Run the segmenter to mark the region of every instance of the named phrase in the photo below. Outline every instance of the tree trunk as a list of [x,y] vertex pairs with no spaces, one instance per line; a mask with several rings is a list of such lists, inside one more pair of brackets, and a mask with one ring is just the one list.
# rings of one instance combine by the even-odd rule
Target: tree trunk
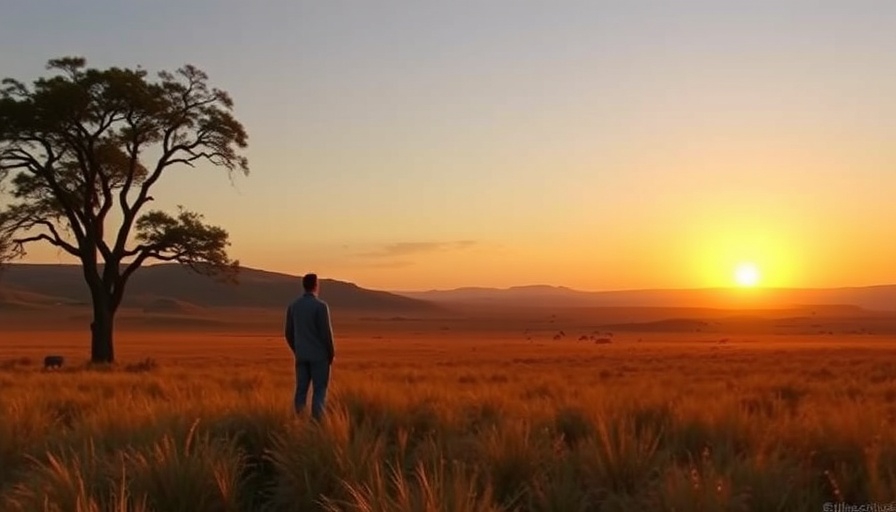
[[91,361],[94,363],[114,363],[114,358],[113,334],[114,316],[114,312],[108,303],[108,299],[104,298],[94,297],[94,318],[91,324]]

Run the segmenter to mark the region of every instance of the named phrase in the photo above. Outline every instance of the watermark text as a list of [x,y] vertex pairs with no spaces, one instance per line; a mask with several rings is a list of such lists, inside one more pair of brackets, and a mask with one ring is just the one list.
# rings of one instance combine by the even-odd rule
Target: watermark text
[[823,504],[822,511],[825,512],[896,512],[896,502],[884,503],[866,503],[860,504],[840,503],[827,502]]

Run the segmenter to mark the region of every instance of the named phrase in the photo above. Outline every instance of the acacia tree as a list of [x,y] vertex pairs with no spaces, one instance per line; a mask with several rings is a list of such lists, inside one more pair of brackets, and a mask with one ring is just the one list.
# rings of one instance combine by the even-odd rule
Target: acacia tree
[[[15,252],[13,249],[13,244],[10,238],[10,234],[0,229],[0,274],[4,269],[5,264],[14,257]],[[4,193],[4,180],[8,173],[8,172],[0,166],[0,211],[3,211],[6,197]]]
[[201,215],[179,207],[176,213],[145,209],[153,200],[151,189],[168,170],[204,163],[248,175],[248,161],[239,151],[247,147],[247,133],[232,114],[233,103],[228,93],[209,86],[207,74],[189,64],[173,72],[159,72],[157,81],[148,79],[146,70],[112,67],[105,69],[87,68],[84,58],[68,57],[48,61],[47,69],[56,74],[35,80],[30,87],[17,80],[3,79],[0,95],[0,186],[5,178],[9,187],[0,215],[0,260],[24,256],[26,244],[46,242],[77,258],[92,299],[91,354],[92,362],[114,362],[113,320],[122,301],[129,278],[148,260],[177,262],[209,277],[233,279],[239,264],[228,257],[229,234],[222,228],[205,224]]
[[4,271],[4,266],[7,262],[13,256],[14,252],[12,248],[13,247],[11,241],[7,238],[0,236],[0,272]]

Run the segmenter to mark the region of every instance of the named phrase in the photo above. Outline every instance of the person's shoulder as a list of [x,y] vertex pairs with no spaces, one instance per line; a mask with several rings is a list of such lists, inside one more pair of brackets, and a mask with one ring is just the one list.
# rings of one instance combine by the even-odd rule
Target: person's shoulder
[[297,307],[303,302],[305,297],[300,295],[301,296],[294,297],[289,303],[287,307],[290,309]]

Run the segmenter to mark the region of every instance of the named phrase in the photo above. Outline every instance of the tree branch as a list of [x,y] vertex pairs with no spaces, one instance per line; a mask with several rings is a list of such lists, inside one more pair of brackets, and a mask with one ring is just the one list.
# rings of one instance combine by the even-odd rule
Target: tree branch
[[[0,236],[5,236],[5,247],[19,247],[32,242],[48,242],[81,259],[89,286],[95,294],[111,296],[118,305],[129,277],[149,259],[178,262],[204,274],[225,274],[239,267],[227,254],[228,234],[222,228],[206,225],[198,214],[183,211],[175,217],[158,212],[142,213],[152,199],[151,191],[167,169],[183,164],[190,167],[203,160],[232,172],[238,168],[248,175],[248,161],[237,152],[246,147],[247,135],[242,125],[230,114],[234,104],[226,92],[208,86],[206,73],[188,64],[173,73],[159,72],[159,82],[149,82],[143,69],[87,69],[84,58],[73,57],[51,60],[47,67],[58,71],[55,77],[36,79],[32,88],[11,79],[0,84],[0,176],[13,172],[13,196],[22,203],[0,213]],[[160,150],[158,160],[144,167],[141,157],[148,145]],[[110,215],[117,206],[121,207],[122,224],[106,229]],[[97,266],[100,257],[105,263],[101,278]],[[138,246],[128,249],[132,234]],[[106,239],[116,229],[115,240]]]
[[38,137],[31,137],[35,142],[42,145],[47,155],[47,161],[43,166],[29,154],[28,159],[32,162],[34,174],[44,179],[52,191],[62,207],[63,211],[69,222],[77,240],[81,246],[85,240],[85,232],[82,226],[82,220],[67,195],[67,191],[63,189],[54,177],[51,170],[57,159],[50,143],[46,139]]
[[70,254],[77,257],[81,255],[77,249],[61,240],[45,233],[41,233],[29,237],[11,240],[19,249],[24,254],[23,246],[29,243],[40,241],[45,241],[64,250]]
[[33,224],[46,227],[53,239],[54,239],[53,244],[64,249],[71,255],[78,256],[79,254],[78,248],[64,240],[53,223],[45,220],[35,220]]

